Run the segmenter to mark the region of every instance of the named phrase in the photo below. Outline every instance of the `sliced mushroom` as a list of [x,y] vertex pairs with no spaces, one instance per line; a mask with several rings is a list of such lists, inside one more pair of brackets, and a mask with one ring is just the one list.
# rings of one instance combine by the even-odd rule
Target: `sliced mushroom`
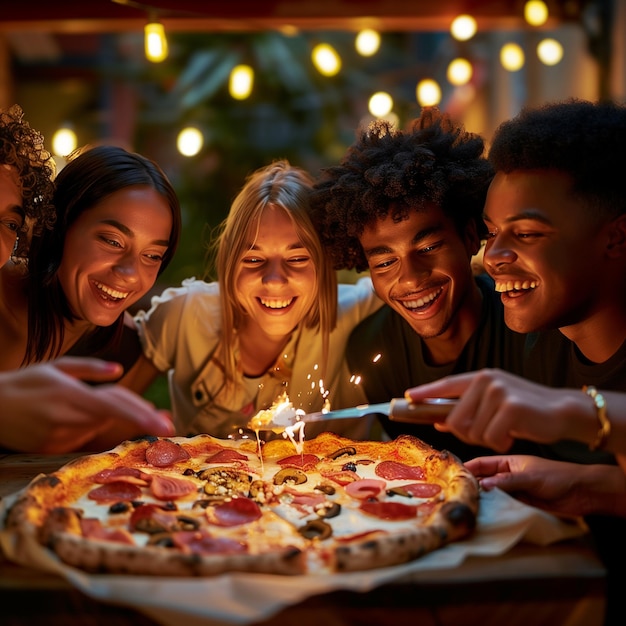
[[313,489],[320,491],[325,494],[328,495],[333,495],[337,492],[336,491],[335,487],[329,483],[322,483],[318,485]]
[[307,480],[307,475],[303,471],[296,468],[283,468],[274,475],[273,482],[276,485],[281,485],[287,482],[290,482],[296,484],[304,484]]
[[147,543],[148,545],[152,546],[156,546],[170,548],[175,547],[175,544],[171,535],[166,532],[151,535]]
[[334,502],[326,501],[314,507],[315,511],[320,518],[325,518],[327,519],[335,517],[339,515],[341,511],[341,504]]
[[298,529],[298,532],[307,539],[315,540],[313,539],[323,540],[329,538],[332,534],[332,527],[321,519],[316,519],[310,521],[306,524]]
[[192,530],[198,530],[200,526],[200,523],[198,519],[188,516],[180,515],[176,518],[178,523],[176,524],[177,530],[183,530],[187,531]]
[[334,460],[346,455],[351,456],[355,455],[356,451],[355,447],[351,446],[347,446],[341,448],[330,454],[327,458]]
[[395,487],[387,490],[386,493],[389,496],[399,495],[400,496],[411,498],[413,497],[413,494],[409,492],[405,487],[399,486],[400,487]]

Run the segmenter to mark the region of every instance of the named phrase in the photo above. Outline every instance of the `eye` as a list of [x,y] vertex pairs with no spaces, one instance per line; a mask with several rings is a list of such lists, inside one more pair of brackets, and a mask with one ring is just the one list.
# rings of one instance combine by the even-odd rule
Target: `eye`
[[21,229],[23,225],[23,221],[12,219],[3,222],[4,225],[11,231],[17,233]]
[[388,268],[395,264],[396,259],[387,259],[376,262],[370,261],[369,266],[371,270],[383,270]]
[[296,265],[298,264],[302,264],[306,263],[310,261],[310,257],[302,255],[302,256],[293,257],[288,260],[288,263]]
[[144,255],[144,256],[151,261],[158,262],[158,263],[162,262],[164,258],[164,254],[152,253],[148,253]]
[[246,265],[248,265],[252,266],[261,264],[263,261],[263,259],[259,257],[252,256],[248,256],[243,258],[242,258],[241,262]]
[[100,235],[100,240],[106,244],[112,247],[121,248],[122,244],[118,241],[102,235],[101,237]]

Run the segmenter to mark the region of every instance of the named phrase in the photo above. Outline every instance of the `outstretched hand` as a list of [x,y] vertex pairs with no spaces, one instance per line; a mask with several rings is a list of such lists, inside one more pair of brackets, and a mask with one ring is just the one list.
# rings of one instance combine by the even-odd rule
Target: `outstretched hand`
[[102,383],[119,378],[122,372],[121,365],[90,358],[63,357],[56,360],[2,373],[0,377],[0,447],[23,452],[52,453],[60,454],[80,449],[110,430],[118,427],[129,436],[148,434],[159,436],[172,436],[174,429],[168,412],[159,410],[136,394],[118,385],[112,384],[89,386],[85,381]]

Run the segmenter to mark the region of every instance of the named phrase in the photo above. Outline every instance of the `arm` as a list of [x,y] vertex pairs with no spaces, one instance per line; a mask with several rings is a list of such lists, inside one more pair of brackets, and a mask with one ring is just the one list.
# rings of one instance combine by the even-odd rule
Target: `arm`
[[[540,443],[552,443],[565,439],[591,444],[595,441],[600,425],[593,400],[579,389],[556,389],[536,384],[500,370],[486,369],[480,371],[446,377],[438,381],[406,390],[406,397],[414,402],[427,397],[460,397],[459,402],[443,423],[436,427],[441,430],[451,432],[465,442],[484,445],[503,453],[510,448],[515,438],[526,439]],[[618,454],[626,454],[626,393],[601,391],[607,403],[607,413],[612,425],[611,432],[603,449]]]
[[[136,435],[147,434],[166,436],[173,434],[173,426],[167,413],[157,410],[134,393],[117,385],[90,386],[82,380],[102,382],[117,378],[121,371],[121,366],[95,359],[64,357],[58,360],[0,374],[0,446],[20,452],[62,453],[80,449],[116,425],[121,425]],[[122,439],[108,441],[113,446]]]
[[619,467],[610,465],[584,465],[544,459],[538,457],[521,455],[481,457],[465,462],[466,467],[478,478],[483,489],[489,490],[497,487],[534,506],[561,515],[578,515],[600,514],[626,517],[626,475]]

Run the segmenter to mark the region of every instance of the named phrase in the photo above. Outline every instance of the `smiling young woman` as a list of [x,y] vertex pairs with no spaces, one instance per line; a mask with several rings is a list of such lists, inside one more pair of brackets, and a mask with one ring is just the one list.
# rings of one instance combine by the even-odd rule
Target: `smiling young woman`
[[284,390],[296,408],[315,412],[328,403],[335,408],[361,403],[365,399],[359,388],[351,383],[344,357],[345,343],[353,326],[381,306],[367,277],[356,284],[337,285],[336,274],[309,215],[312,179],[306,172],[281,160],[252,173],[235,200],[215,243],[218,282],[210,283],[191,279],[153,299],[152,308],[136,318],[145,354],[127,384],[141,393],[159,373],[169,372],[170,394],[178,434],[206,433],[225,438],[247,425],[253,414],[270,407]]

